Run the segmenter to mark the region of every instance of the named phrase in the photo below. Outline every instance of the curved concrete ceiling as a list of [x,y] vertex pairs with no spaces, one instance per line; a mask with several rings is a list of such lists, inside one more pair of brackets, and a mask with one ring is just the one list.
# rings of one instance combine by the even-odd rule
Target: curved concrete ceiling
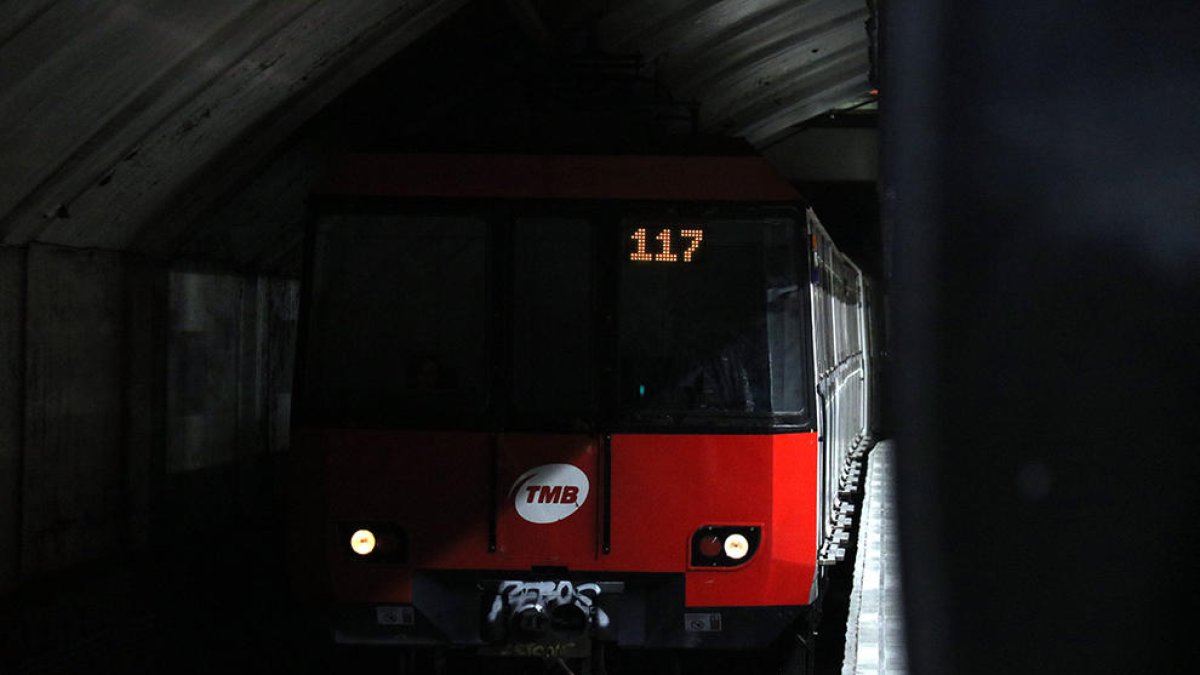
[[[124,0],[25,0],[0,17],[0,240],[5,245],[40,243],[134,251],[162,258],[187,256],[269,268],[275,249],[295,251],[304,193],[318,171],[320,149],[296,135],[297,129],[355,84],[469,2],[465,0]],[[498,4],[528,42],[546,49],[549,59],[584,30],[608,53],[642,55],[678,100],[695,101],[704,131],[746,138],[762,148],[809,118],[868,99],[868,0],[851,0],[503,0]]]

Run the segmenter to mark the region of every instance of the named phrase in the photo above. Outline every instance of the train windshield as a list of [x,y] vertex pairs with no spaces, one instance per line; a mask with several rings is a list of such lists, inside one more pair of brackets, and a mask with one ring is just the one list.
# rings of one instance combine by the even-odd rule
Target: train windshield
[[486,414],[491,392],[488,227],[484,220],[466,217],[406,217],[356,214],[326,216],[317,227],[310,296],[310,319],[306,341],[302,388],[305,413],[337,426],[362,427],[471,423]]
[[805,250],[796,222],[788,218],[701,218],[679,222],[614,216],[416,215],[353,212],[327,214],[317,222],[309,275],[307,320],[299,384],[298,415],[308,423],[347,428],[414,428],[584,431],[601,428],[660,428],[772,418],[754,423],[756,429],[805,412],[806,358]]
[[621,410],[635,418],[718,418],[802,413],[804,406],[804,313],[801,236],[792,220],[695,220],[679,223],[630,218],[623,223],[624,252],[620,261],[619,316],[619,393]]

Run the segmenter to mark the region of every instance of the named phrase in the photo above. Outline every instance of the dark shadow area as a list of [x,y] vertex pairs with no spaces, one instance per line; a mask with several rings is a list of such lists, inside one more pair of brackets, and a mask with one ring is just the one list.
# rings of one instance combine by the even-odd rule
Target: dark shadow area
[[366,77],[318,115],[302,133],[324,135],[350,151],[389,152],[423,152],[629,154],[740,154],[751,150],[745,141],[698,133],[695,101],[676,100],[657,74],[657,66],[636,52],[610,53],[598,49],[592,20],[573,21],[555,28],[553,39],[544,45],[532,41],[501,2],[471,3]]
[[[228,466],[172,479],[170,509],[160,510],[148,554],[133,558],[105,561],[25,584],[0,606],[0,671],[13,673],[156,672],[200,673],[245,671],[291,673],[321,672],[322,636],[302,610],[291,602],[286,570],[284,518],[279,477],[280,457],[237,471]],[[255,489],[254,504],[229,504],[227,513],[212,513],[214,484],[250,481]]]
[[1179,672],[1195,659],[1194,606],[1200,594],[1195,562],[1200,545],[1193,517],[1199,507],[1200,369],[1200,150],[1194,113],[1200,101],[1200,59],[1192,28],[1200,23],[1200,7],[1190,2],[1163,2],[1147,8],[1112,1],[1090,4],[1086,18],[1065,5],[920,2],[888,5],[889,99],[884,118],[886,151],[885,219],[895,234],[894,322],[899,366],[892,390],[898,425],[897,471],[910,663],[912,673]]

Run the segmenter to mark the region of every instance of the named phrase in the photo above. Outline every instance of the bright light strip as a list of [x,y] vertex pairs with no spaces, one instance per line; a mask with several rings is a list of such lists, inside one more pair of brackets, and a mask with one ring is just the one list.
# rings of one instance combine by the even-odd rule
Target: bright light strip
[[352,550],[359,555],[364,556],[368,555],[373,552],[376,546],[376,537],[372,531],[365,529],[359,529],[352,535],[350,543]]
[[741,534],[735,533],[728,536],[724,542],[724,552],[727,557],[734,560],[739,560],[745,557],[749,552],[749,543],[746,537]]

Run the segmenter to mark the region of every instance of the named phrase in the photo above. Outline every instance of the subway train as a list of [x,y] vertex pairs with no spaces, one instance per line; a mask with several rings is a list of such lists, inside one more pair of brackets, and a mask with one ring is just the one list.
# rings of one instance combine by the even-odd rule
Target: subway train
[[293,417],[293,558],[297,587],[323,613],[335,643],[553,660],[571,672],[612,672],[619,659],[746,655],[780,672],[808,672],[828,569],[844,557],[863,455],[873,443],[877,341],[870,281],[842,254],[797,191],[760,157],[449,155],[350,155],[337,163],[314,196],[304,272]]

